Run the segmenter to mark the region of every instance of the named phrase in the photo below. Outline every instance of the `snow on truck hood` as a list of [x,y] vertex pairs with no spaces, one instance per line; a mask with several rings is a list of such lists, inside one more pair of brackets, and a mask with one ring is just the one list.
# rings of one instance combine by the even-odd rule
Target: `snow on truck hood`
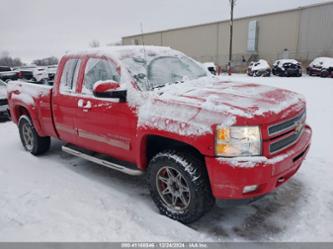
[[212,125],[217,124],[227,126],[236,125],[239,118],[251,120],[255,117],[258,122],[264,118],[277,116],[283,112],[287,115],[289,111],[299,111],[303,109],[305,105],[304,97],[293,92],[268,86],[253,84],[221,81],[221,78],[216,78],[207,77],[196,80],[167,86],[153,92],[152,97],[147,100],[139,109],[139,126],[154,128],[161,130],[165,130],[183,135],[202,135],[208,133],[212,133]]

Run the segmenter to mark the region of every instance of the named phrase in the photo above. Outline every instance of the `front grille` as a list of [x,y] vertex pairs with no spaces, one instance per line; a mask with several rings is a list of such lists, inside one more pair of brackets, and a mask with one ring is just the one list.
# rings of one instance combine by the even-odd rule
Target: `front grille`
[[285,131],[295,128],[301,123],[303,123],[305,120],[306,112],[304,111],[303,113],[289,120],[281,122],[281,123],[270,126],[269,125],[268,131],[268,135],[271,136],[275,135],[280,134]]
[[291,146],[291,145],[295,144],[302,134],[304,130],[304,126],[300,131],[292,133],[291,135],[270,144],[269,149],[271,154],[277,153],[278,152],[286,148]]
[[1,107],[3,105],[8,105],[8,100],[6,99],[0,99],[0,103]]

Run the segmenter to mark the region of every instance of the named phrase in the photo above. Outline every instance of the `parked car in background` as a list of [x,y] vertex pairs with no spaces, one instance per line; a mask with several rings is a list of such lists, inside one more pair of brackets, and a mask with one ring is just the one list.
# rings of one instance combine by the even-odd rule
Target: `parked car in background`
[[47,66],[48,79],[52,81],[54,80],[55,76],[55,75],[57,71],[58,66],[56,65],[51,65]]
[[33,66],[24,66],[19,69],[20,71],[20,77],[21,79],[30,81],[43,84],[48,84],[48,73],[46,69],[46,67],[37,66],[31,65]]
[[7,85],[4,81],[0,80],[0,118],[1,120],[5,118],[7,119],[9,116],[8,106],[7,93]]
[[311,76],[329,77],[333,77],[333,58],[327,57],[319,57],[312,61],[307,68],[307,74]]
[[262,59],[259,59],[261,60],[250,62],[250,63],[247,70],[247,74],[250,76],[261,77],[269,77],[271,74],[271,68],[267,61]]
[[224,81],[209,74],[202,64],[177,51],[164,47],[119,46],[115,47],[97,48],[65,55],[60,61],[56,79],[53,87],[12,81],[8,88],[8,99],[12,119],[18,126],[22,144],[27,151],[34,155],[45,153],[50,148],[50,138],[54,137],[65,142],[63,150],[68,153],[116,170],[132,175],[140,175],[146,173],[147,183],[153,200],[162,214],[184,223],[189,223],[198,219],[214,205],[215,200],[235,200],[246,202],[269,193],[288,181],[299,169],[309,149],[311,142],[311,129],[306,123],[306,104],[304,98],[299,94],[286,90],[263,85]]
[[283,77],[301,77],[302,75],[302,68],[301,64],[297,60],[291,59],[282,59],[274,62],[272,69],[273,76],[274,75],[275,75]]
[[205,63],[204,64],[205,67],[212,75],[216,75],[217,73],[217,69],[215,63],[211,62],[207,62]]
[[13,71],[10,67],[6,66],[0,66],[0,78],[2,81],[9,82],[11,80],[17,80],[19,78],[20,74],[18,71]]

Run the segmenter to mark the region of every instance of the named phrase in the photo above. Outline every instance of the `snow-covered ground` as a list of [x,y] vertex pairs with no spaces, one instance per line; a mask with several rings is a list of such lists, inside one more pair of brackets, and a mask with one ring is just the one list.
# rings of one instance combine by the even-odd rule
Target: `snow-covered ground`
[[305,77],[299,78],[252,78],[242,75],[224,76],[225,79],[246,82],[255,82],[289,89],[304,94],[308,104],[308,121],[313,127],[313,144],[307,159],[296,176],[273,193],[251,205],[220,209],[216,207],[199,221],[189,226],[183,225],[160,215],[151,200],[142,177],[132,177],[107,169],[68,155],[61,152],[61,142],[53,141],[51,150],[45,155],[37,158],[24,151],[20,143],[17,128],[10,122],[0,123],[0,241],[249,241],[333,241],[333,99],[333,79],[326,79]]

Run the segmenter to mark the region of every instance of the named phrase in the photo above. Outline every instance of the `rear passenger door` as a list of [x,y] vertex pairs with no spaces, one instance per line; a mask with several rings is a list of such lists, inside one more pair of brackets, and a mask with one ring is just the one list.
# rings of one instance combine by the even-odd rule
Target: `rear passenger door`
[[82,64],[80,58],[69,58],[59,67],[63,66],[62,74],[60,78],[56,79],[60,81],[55,84],[56,88],[54,91],[53,100],[53,104],[54,120],[56,129],[60,138],[64,141],[71,143],[76,144],[77,140],[77,131],[75,123],[75,119],[77,108],[77,94],[76,92],[80,69]]

